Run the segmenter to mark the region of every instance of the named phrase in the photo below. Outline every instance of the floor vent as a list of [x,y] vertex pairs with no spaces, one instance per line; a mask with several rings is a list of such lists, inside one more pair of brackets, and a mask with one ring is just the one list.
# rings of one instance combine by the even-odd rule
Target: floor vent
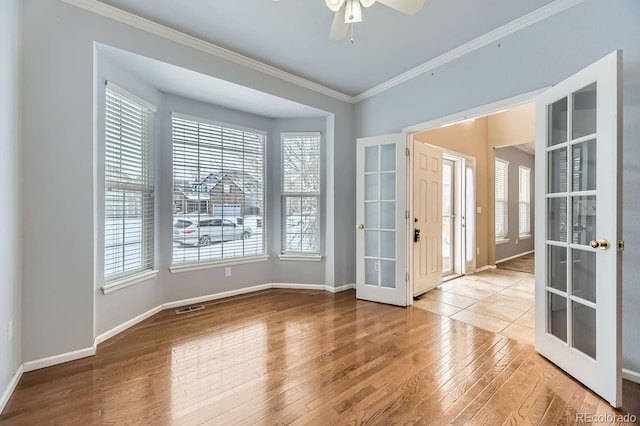
[[204,309],[204,307],[201,303],[200,305],[194,305],[180,308],[176,309],[176,314],[182,314],[196,311]]

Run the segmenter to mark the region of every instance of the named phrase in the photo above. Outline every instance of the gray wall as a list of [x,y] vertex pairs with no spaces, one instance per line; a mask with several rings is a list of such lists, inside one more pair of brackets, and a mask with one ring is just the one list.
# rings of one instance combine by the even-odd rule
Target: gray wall
[[640,201],[635,188],[640,180],[640,62],[640,3],[636,0],[588,0],[578,5],[506,37],[497,43],[486,46],[405,83],[362,102],[356,105],[357,137],[369,136],[397,132],[405,127],[553,85],[616,49],[624,50],[623,127],[624,148],[623,173],[623,232],[626,243],[623,265],[623,356],[625,368],[640,372],[640,328],[634,326],[640,321],[640,288],[635,277],[640,276],[640,263],[634,260],[640,256]]
[[[3,202],[0,211],[0,220],[4,225],[3,237],[0,241],[0,397],[21,363],[22,359],[21,347],[22,343],[21,274],[21,243],[22,231],[21,208],[21,162],[20,135],[21,114],[20,95],[21,83],[20,44],[21,0],[7,0],[0,3],[0,153],[0,198]],[[7,341],[8,323],[13,319],[13,340]]]
[[[98,193],[94,186],[97,131],[94,127],[96,92],[94,59],[94,42],[103,43],[278,96],[328,112],[326,135],[327,147],[327,190],[325,250],[331,259],[313,266],[319,274],[311,281],[321,281],[332,286],[354,282],[355,228],[355,142],[353,122],[353,106],[236,64],[181,45],[56,0],[25,0],[24,5],[24,88],[23,92],[24,130],[24,220],[31,225],[24,230],[23,305],[29,309],[24,316],[23,361],[30,361],[91,347],[95,336],[122,322],[146,311],[159,300],[170,301],[206,295],[272,281],[275,261],[233,267],[232,278],[224,278],[221,268],[172,274],[167,271],[170,253],[161,247],[157,253],[160,273],[156,280],[105,296],[96,291],[97,244],[94,215]],[[159,148],[159,183],[168,182],[170,167],[166,138]],[[168,216],[158,217],[158,246],[163,247],[171,228]],[[184,106],[186,114],[194,105],[168,95],[166,104],[157,113],[167,115],[170,108]],[[157,202],[160,211],[170,206],[170,192],[158,193]],[[289,271],[301,277],[302,270]],[[40,220],[46,210],[47,221]]]
[[[534,250],[535,218],[534,214],[535,208],[535,193],[534,189],[535,175],[534,156],[513,147],[501,147],[495,149],[495,157],[509,162],[508,177],[508,236],[509,242],[496,244],[495,251],[495,256],[496,262],[514,256]],[[531,237],[522,239],[519,236],[519,166],[528,167],[531,171],[530,191],[531,197],[530,215],[531,221]]]

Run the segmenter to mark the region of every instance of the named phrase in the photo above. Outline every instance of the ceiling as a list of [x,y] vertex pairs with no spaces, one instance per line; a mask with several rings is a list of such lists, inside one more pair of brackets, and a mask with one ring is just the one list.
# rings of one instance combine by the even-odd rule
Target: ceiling
[[349,43],[349,37],[339,41],[330,41],[328,37],[333,17],[323,0],[135,0],[100,0],[105,3],[241,54],[348,95],[354,96],[477,38],[541,7],[561,0],[427,0],[423,9],[413,17],[404,15],[381,4],[363,10],[363,22],[354,25],[354,44]]
[[129,72],[163,92],[176,95],[206,103],[213,104],[270,118],[286,118],[317,117],[328,116],[326,112],[285,99],[190,70],[102,44],[97,44],[97,49],[100,55],[109,62]]

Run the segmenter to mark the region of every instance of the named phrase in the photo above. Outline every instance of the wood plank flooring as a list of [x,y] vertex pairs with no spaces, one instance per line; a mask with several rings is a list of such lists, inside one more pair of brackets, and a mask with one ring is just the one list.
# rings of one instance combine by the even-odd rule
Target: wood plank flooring
[[617,411],[536,353],[532,347],[458,321],[416,308],[399,308],[356,300],[353,290],[336,294],[308,291],[270,290],[206,304],[205,310],[177,316],[173,310],[164,311],[100,345],[96,356],[25,374],[0,419],[0,425],[118,425],[141,424],[163,425],[286,424],[449,424],[574,424],[578,413],[614,415],[625,412],[640,413],[640,386],[625,381],[623,411]]

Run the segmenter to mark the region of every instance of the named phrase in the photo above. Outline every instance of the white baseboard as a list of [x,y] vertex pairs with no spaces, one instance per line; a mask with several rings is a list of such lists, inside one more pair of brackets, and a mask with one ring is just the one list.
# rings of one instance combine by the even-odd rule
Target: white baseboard
[[95,344],[94,346],[74,351],[53,356],[32,361],[28,361],[23,364],[24,372],[28,372],[51,366],[95,355],[96,350]]
[[491,269],[496,269],[496,266],[494,265],[485,265],[485,266],[478,268],[473,272],[475,273],[480,272]]
[[352,289],[355,289],[355,283],[350,283],[352,284],[348,284],[337,287],[328,287],[327,285],[327,291],[329,291],[333,293],[336,293]]
[[640,372],[638,372],[623,368],[622,371],[622,377],[627,380],[640,384]]
[[161,309],[170,309],[188,305],[210,301],[234,296],[254,292],[273,288],[271,284],[263,284],[241,289],[207,295],[194,298],[180,300],[163,304]]
[[23,371],[27,372],[90,356],[95,355],[96,351],[97,345],[148,318],[163,310],[225,298],[274,288],[285,289],[316,290],[320,290],[335,293],[354,288],[355,284],[349,284],[338,287],[319,284],[272,283],[268,283],[240,289],[170,302],[156,307],[96,337],[93,347],[83,349],[33,361],[23,363]]
[[131,327],[156,314],[157,313],[162,311],[162,306],[158,306],[124,323],[117,326],[112,329],[105,332],[96,337],[95,342],[95,346],[122,332]]
[[0,397],[0,413],[1,415],[8,402],[16,388],[22,376],[24,369],[22,363],[18,368],[16,372],[7,386],[7,387]]
[[500,260],[496,260],[495,263],[497,264],[510,260],[515,259],[519,257],[533,253],[534,253],[534,250],[530,250],[530,251],[525,252],[508,257]]

